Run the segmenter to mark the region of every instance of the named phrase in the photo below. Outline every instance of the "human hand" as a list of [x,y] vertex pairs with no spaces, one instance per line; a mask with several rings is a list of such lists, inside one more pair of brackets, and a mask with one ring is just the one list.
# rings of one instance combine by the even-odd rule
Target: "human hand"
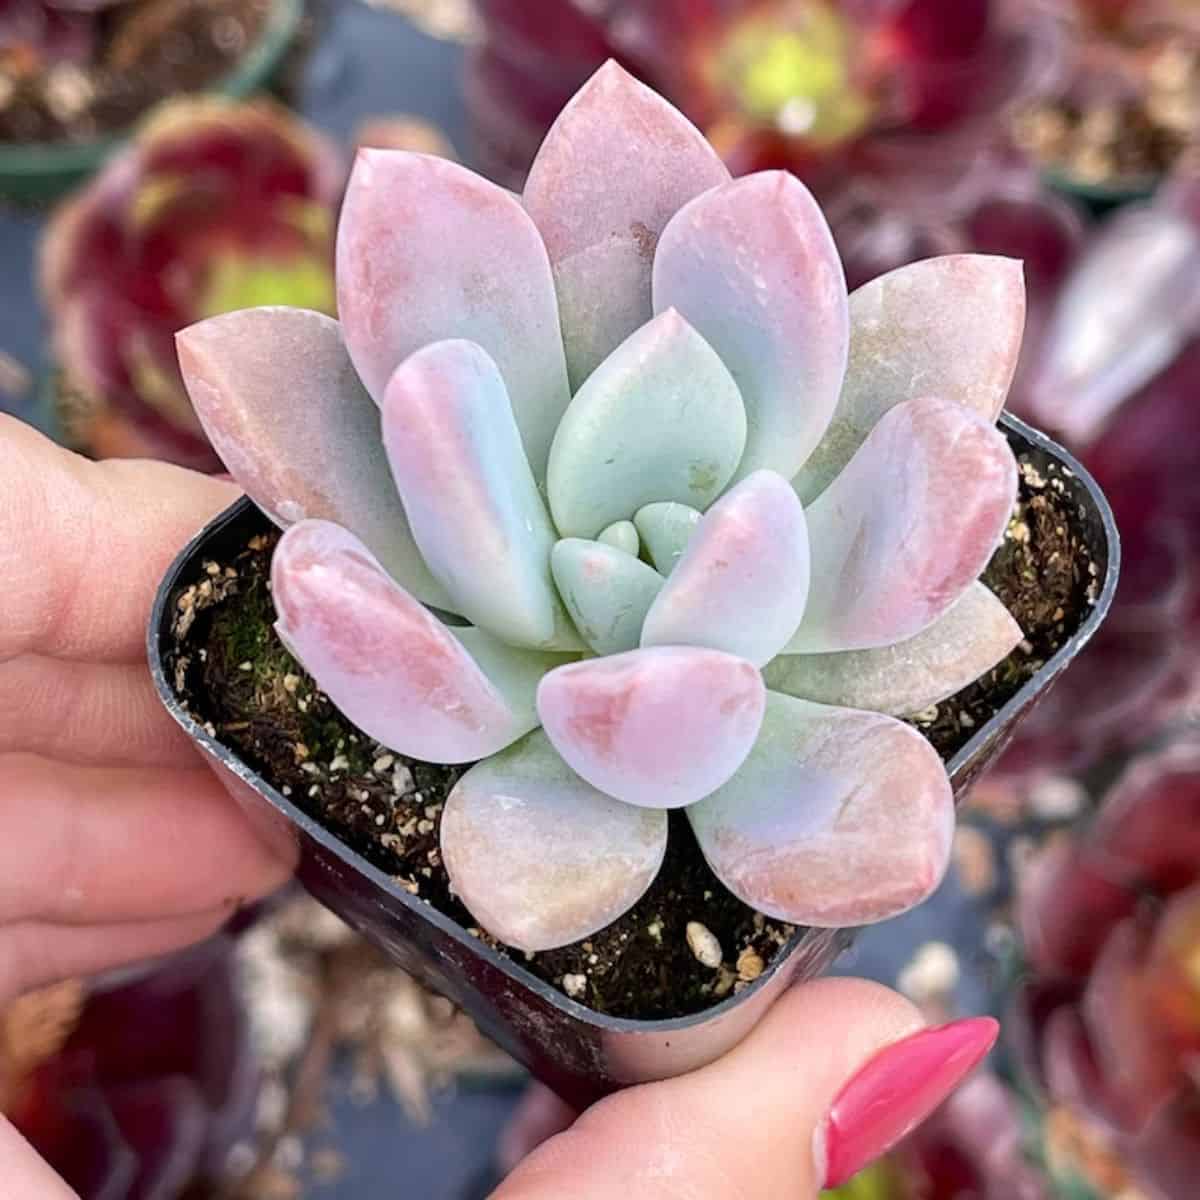
[[999,1027],[987,1017],[926,1030],[918,1010],[901,996],[875,984],[849,979],[825,979],[790,990],[741,1044],[719,1061],[680,1078],[621,1091],[577,1116],[542,1087],[529,1092],[500,1146],[500,1166],[514,1169],[490,1200],[766,1200],[811,1200],[823,1186],[837,1186],[894,1145],[943,1102],[990,1050]]
[[12,418],[0,415],[0,917],[0,1001],[24,989],[159,954],[200,939],[222,924],[238,905],[280,886],[292,868],[269,851],[158,701],[146,666],[144,644],[149,609],[163,571],[187,539],[239,493],[231,485],[157,462],[86,462]]
[[[229,485],[159,463],[91,463],[67,453],[11,418],[0,420],[0,812],[0,999],[26,988],[161,953],[200,938],[221,924],[239,901],[264,894],[285,880],[292,865],[274,859],[158,702],[145,667],[143,639],[150,604],[162,572],[184,541],[238,493]],[[913,1005],[883,988],[851,980],[823,980],[788,992],[741,1045],[718,1062],[676,1080],[627,1090],[576,1116],[542,1092],[505,1148],[510,1162],[545,1138],[495,1193],[495,1200],[728,1200],[788,1200],[814,1196],[824,1179],[837,1183],[922,1120],[978,1062],[995,1037],[994,1021],[965,1022],[910,1039],[923,1025]],[[69,1200],[71,1192],[0,1119],[0,1172],[14,1200]]]

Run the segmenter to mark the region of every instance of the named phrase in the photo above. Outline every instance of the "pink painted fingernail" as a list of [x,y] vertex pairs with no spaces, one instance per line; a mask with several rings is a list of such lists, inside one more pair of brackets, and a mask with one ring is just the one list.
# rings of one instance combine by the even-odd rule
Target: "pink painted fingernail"
[[885,1153],[930,1115],[980,1062],[993,1046],[1000,1030],[997,1022],[988,1016],[961,1020],[918,1032],[882,1050],[845,1085],[835,1101],[819,1137],[826,1158],[825,1187],[838,1187],[876,1158]]

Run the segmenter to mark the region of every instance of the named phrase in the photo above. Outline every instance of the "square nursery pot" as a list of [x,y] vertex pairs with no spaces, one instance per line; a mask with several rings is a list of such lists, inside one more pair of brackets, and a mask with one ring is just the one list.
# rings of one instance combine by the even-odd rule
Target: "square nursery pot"
[[[381,949],[399,966],[468,1011],[485,1033],[572,1104],[582,1105],[620,1087],[682,1073],[715,1059],[743,1038],[789,984],[820,975],[853,939],[854,929],[799,929],[757,980],[704,1012],[674,1019],[637,1020],[608,1017],[577,1003],[466,932],[462,926],[410,894],[292,803],[194,720],[181,704],[171,684],[172,618],[180,592],[201,575],[203,560],[234,556],[267,522],[245,498],[213,520],[178,556],[158,590],[148,633],[149,662],[157,688],[168,710],[206,754],[221,780],[267,837],[285,840],[288,852],[298,855],[298,878],[310,893]],[[1012,417],[1004,416],[1000,424],[1015,451],[1045,475],[1053,463],[1068,490],[1071,518],[1097,569],[1096,602],[1064,645],[971,738],[947,763],[956,797],[960,797],[1004,749],[1021,720],[1088,641],[1108,611],[1118,578],[1119,542],[1107,500],[1084,469],[1058,445]]]

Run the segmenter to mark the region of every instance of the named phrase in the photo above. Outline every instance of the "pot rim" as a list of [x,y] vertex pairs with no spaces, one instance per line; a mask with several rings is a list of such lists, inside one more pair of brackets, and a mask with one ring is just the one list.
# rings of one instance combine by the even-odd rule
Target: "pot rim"
[[[374,885],[517,983],[578,1021],[607,1033],[670,1034],[721,1018],[751,998],[775,977],[803,941],[816,933],[836,938],[841,930],[804,926],[787,941],[764,972],[740,991],[699,1012],[671,1018],[643,1019],[610,1016],[583,1005],[471,934],[457,922],[403,889],[310,815],[302,811],[185,710],[168,678],[164,663],[171,620],[171,600],[183,570],[210,539],[256,506],[244,495],[203,527],[176,556],[160,583],[151,612],[147,636],[148,659],[154,684],[167,710],[194,742],[282,813],[300,831]],[[1091,499],[1102,525],[1108,556],[1104,579],[1093,605],[1069,640],[944,764],[951,778],[986,747],[994,731],[1010,722],[1028,702],[1050,682],[1090,639],[1107,613],[1116,590],[1120,566],[1120,539],[1110,506],[1091,474],[1062,446],[1014,416],[1004,413],[997,424],[1058,461],[1060,468],[1074,476]]]

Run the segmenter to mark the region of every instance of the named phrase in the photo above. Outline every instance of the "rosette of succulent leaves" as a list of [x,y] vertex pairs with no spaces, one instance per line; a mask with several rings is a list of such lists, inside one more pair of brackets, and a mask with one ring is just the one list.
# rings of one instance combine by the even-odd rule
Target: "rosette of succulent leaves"
[[921,734],[900,720],[956,692],[1012,651],[1022,631],[979,579],[1013,511],[1019,470],[996,426],[1018,355],[1024,318],[1023,270],[1015,260],[962,254],[914,263],[848,293],[823,213],[795,176],[773,170],[734,179],[696,129],[669,104],[610,62],[575,95],[547,136],[520,197],[444,159],[387,149],[360,151],[339,222],[336,271],[339,318],[278,306],[211,317],[177,336],[184,378],[204,428],[235,479],[284,532],[273,555],[272,584],[279,636],[350,721],[388,748],[417,760],[471,764],[445,802],[440,845],[452,885],[478,922],[504,943],[533,952],[583,939],[631,908],[655,877],[665,851],[668,809],[683,807],[714,874],[745,903],[779,920],[817,926],[863,925],[906,910],[934,890],[948,863],[955,807],[943,761]]

